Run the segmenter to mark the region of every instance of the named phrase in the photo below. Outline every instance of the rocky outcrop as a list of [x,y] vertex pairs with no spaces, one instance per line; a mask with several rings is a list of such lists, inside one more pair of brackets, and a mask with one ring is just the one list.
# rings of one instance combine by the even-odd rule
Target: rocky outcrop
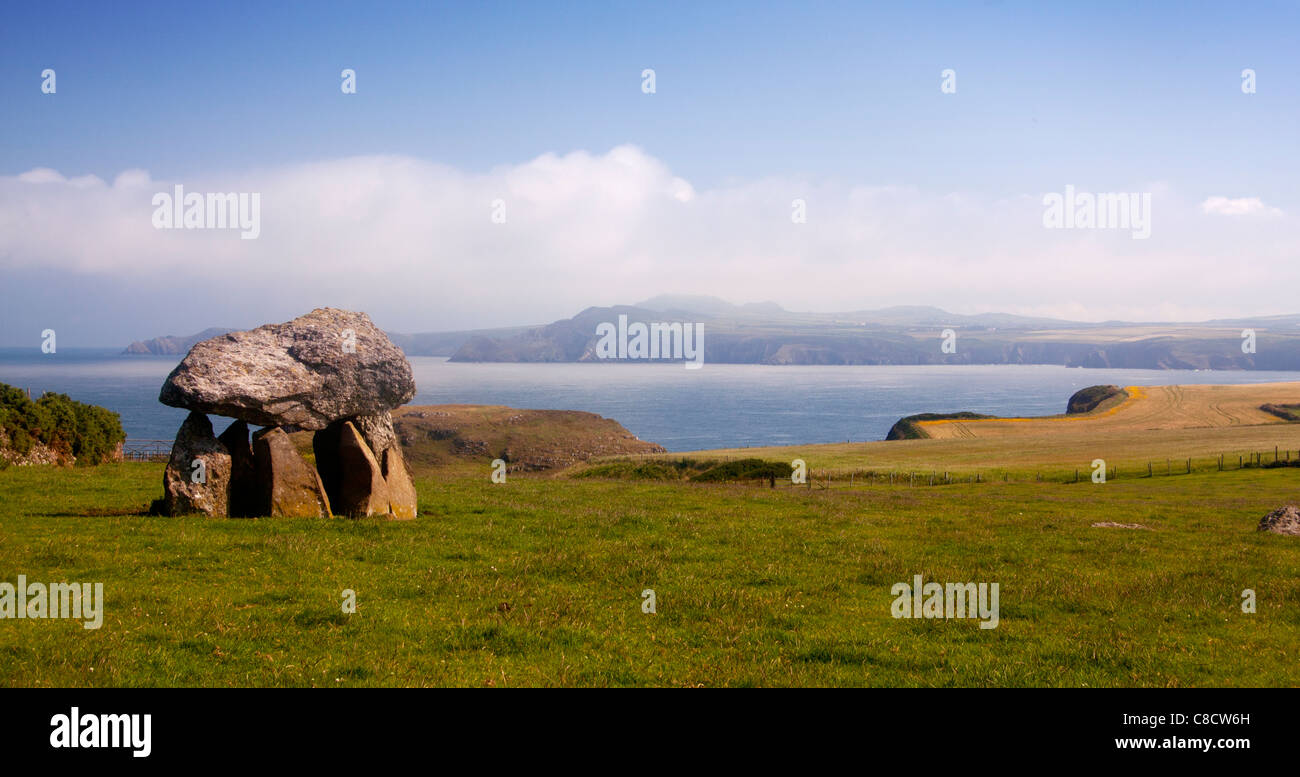
[[1295,505],[1285,505],[1274,510],[1263,517],[1260,521],[1257,530],[1272,533],[1293,536],[1300,536],[1300,509]]
[[462,405],[408,406],[392,411],[393,425],[400,443],[400,453],[412,466],[446,466],[473,459],[486,466],[499,457],[505,461],[509,472],[557,470],[600,457],[666,452],[662,446],[638,438],[615,420],[580,411],[520,409],[502,406]]
[[[415,390],[411,368],[400,350],[362,313],[321,308],[292,321],[229,334],[198,343],[167,379],[159,396],[163,403],[192,410],[176,439],[159,511],[173,515],[190,512],[241,517],[328,517],[335,513],[356,516],[416,517],[417,496],[388,411],[411,399]],[[287,431],[315,430],[316,468],[299,455]],[[234,417],[237,421],[215,439],[206,412]],[[205,483],[189,483],[188,469],[195,458],[205,456]],[[249,440],[249,423],[266,427]]]
[[255,513],[262,516],[300,518],[331,517],[330,503],[317,473],[301,456],[286,433],[280,427],[261,430],[253,436],[252,448],[256,480],[256,493]]
[[1095,385],[1077,391],[1068,399],[1066,414],[1073,415],[1091,412],[1103,404],[1113,399],[1122,399],[1128,397],[1127,392],[1115,385]]
[[191,412],[178,431],[164,476],[163,508],[168,515],[199,513],[211,516],[226,516],[228,512],[229,489],[231,472],[231,457],[225,446],[214,436],[211,422],[203,413]]
[[896,422],[887,433],[886,440],[925,439],[930,436],[917,422],[945,420],[971,420],[990,419],[994,416],[965,411],[954,413],[924,413],[907,416]]
[[159,395],[163,404],[231,417],[262,426],[281,426],[317,431],[336,421],[358,416],[382,413],[407,402],[414,396],[415,386],[411,368],[402,352],[362,313],[323,308],[285,323],[268,325],[249,331],[234,332],[198,343],[168,377]]

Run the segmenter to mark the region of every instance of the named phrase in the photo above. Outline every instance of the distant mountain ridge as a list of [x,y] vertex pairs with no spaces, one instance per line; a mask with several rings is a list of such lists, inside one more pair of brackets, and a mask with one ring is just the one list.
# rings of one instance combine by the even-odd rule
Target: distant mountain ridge
[[[790,312],[771,302],[735,305],[714,297],[661,295],[630,306],[589,307],[576,315],[508,337],[477,336],[469,339],[450,357],[453,362],[573,362],[598,360],[596,326],[627,316],[627,321],[703,323],[705,362],[783,365],[1043,364],[1098,368],[1300,370],[1300,314],[1194,323],[1089,323],[997,313],[962,315],[927,306],[905,306],[827,314]],[[1254,328],[1259,341],[1254,353],[1243,349],[1242,329]],[[952,330],[953,352],[943,350],[944,330]]]
[[[569,318],[543,325],[411,334],[386,333],[409,356],[447,356],[458,362],[575,362],[596,360],[597,326],[626,315],[629,322],[675,322],[704,324],[704,362],[785,365],[1041,364],[1099,368],[1300,370],[1300,314],[1186,323],[1113,321],[1094,323],[1000,313],[954,314],[933,306],[902,306],[835,313],[789,312],[773,301],[738,305],[710,296],[661,295],[630,305],[590,307]],[[124,353],[183,354],[196,342],[231,330],[211,329],[188,337],[166,337],[132,344]],[[1243,350],[1242,330],[1255,329],[1257,341],[1253,354]],[[953,329],[955,352],[943,351],[943,331]]]

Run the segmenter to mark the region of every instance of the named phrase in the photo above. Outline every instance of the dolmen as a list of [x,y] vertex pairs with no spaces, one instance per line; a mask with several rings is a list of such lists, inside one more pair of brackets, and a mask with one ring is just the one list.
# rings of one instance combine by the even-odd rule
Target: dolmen
[[[413,370],[401,350],[363,313],[323,307],[288,322],[222,335],[197,343],[166,379],[159,396],[162,404],[190,410],[177,435],[164,476],[164,495],[155,508],[167,516],[193,513],[235,517],[383,517],[412,520],[417,515],[417,495],[388,412],[414,398]],[[311,463],[298,452],[290,432],[313,431]],[[216,437],[208,413],[237,419]],[[250,425],[262,427],[250,436]]]

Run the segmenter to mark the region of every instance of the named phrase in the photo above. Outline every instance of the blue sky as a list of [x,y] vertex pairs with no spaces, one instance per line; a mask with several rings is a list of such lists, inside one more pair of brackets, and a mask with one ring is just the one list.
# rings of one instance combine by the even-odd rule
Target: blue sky
[[[1295,183],[1300,162],[1300,4],[1077,3],[348,3],[152,4],[146,3],[11,4],[0,23],[0,177],[48,167],[65,177],[94,176],[109,184],[125,170],[145,170],[155,183],[244,181],[331,160],[392,156],[452,169],[467,180],[485,182],[546,155],[603,154],[628,145],[702,195],[695,202],[743,200],[735,192],[772,186],[774,202],[813,191],[829,198],[862,187],[896,187],[918,202],[957,195],[985,206],[1073,186],[1098,191],[1155,190],[1192,208],[1207,197],[1254,198],[1289,220],[1300,210]],[[41,261],[13,253],[35,249],[0,232],[0,275],[11,303],[0,317],[0,345],[25,344],[39,308],[69,324],[88,345],[220,325],[244,326],[319,303],[313,298],[277,303],[257,295],[228,303],[238,286],[210,284],[213,299],[171,306],[160,301],[181,291],[161,281],[159,265],[114,267],[109,256],[60,257],[87,247],[52,246]],[[875,307],[887,304],[934,304],[970,312],[995,308],[1092,316],[1276,312],[1281,299],[1258,304],[1247,294],[1213,297],[1217,284],[1190,286],[1152,301],[1111,307],[1100,289],[1090,296],[1027,285],[1017,296],[974,298],[951,292],[901,297],[898,287],[821,301],[812,290],[785,298],[781,281],[744,291],[794,307]],[[394,306],[386,325],[407,331],[534,322],[572,314],[581,295],[534,298],[524,289],[503,288],[499,275],[494,294],[513,301],[499,307],[450,304],[491,288],[470,284],[439,299],[439,316],[410,300]],[[728,293],[723,281],[652,284],[644,271],[610,285],[611,299],[584,288],[589,305],[628,301],[662,292]],[[335,278],[319,299],[374,306],[383,295],[348,297],[355,284]],[[1273,223],[1264,238],[1279,262],[1294,245],[1294,229]],[[932,250],[950,260],[965,236],[954,219],[942,218],[931,231],[953,230],[953,245]],[[357,70],[357,95],[340,94],[341,69]],[[813,240],[796,252],[813,267],[826,260]],[[622,257],[593,252],[601,272],[618,272]],[[940,70],[957,72],[957,94],[940,93]],[[57,71],[57,94],[41,94],[40,72]],[[1256,70],[1258,93],[1241,93],[1242,68]],[[656,70],[656,94],[640,91],[642,69]],[[286,257],[285,274],[299,272],[312,258]],[[1162,257],[1184,250],[1165,234]],[[153,295],[154,304],[140,305],[133,291]],[[4,208],[30,199],[12,192]],[[479,259],[500,262],[500,246]],[[1095,250],[1131,252],[1128,244]]]

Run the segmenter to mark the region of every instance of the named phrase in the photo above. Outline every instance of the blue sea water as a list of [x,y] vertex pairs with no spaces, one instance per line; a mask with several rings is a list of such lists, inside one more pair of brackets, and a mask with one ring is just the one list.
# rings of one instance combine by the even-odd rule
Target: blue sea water
[[[681,364],[591,363],[568,364],[453,363],[439,357],[412,357],[417,389],[413,404],[497,404],[523,408],[586,410],[617,420],[639,437],[678,451],[710,448],[881,440],[896,419],[912,413],[970,411],[999,415],[1036,415],[1063,412],[1069,395],[1092,384],[1155,385],[1182,383],[1232,384],[1300,380],[1298,372],[1083,369],[1041,365],[955,366],[777,366],[706,364],[702,370],[687,370]],[[118,412],[130,439],[172,439],[186,412],[159,404],[158,391],[179,357],[120,356],[116,349],[61,349],[55,354],[43,354],[37,349],[0,349],[0,382],[31,390],[33,397],[50,390]],[[218,432],[225,426],[214,419]]]

